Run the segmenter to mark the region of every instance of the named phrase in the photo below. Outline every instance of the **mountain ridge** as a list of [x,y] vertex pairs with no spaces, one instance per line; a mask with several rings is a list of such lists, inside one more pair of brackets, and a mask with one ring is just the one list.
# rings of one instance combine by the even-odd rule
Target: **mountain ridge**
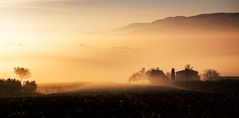
[[191,16],[187,16],[189,17],[183,16],[167,17],[163,19],[159,19],[152,22],[146,23],[133,23],[124,27],[115,30],[113,31],[120,32],[151,32],[180,31],[190,30],[197,31],[235,31],[233,30],[239,31],[239,13],[211,13],[207,14],[202,14]]

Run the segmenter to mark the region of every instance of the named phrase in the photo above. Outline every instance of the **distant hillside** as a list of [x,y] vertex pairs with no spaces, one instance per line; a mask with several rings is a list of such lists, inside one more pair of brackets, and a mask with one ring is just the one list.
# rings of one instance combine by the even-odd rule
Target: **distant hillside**
[[210,14],[201,14],[199,15],[186,17],[184,16],[168,17],[164,19],[160,19],[152,22],[150,23],[137,23],[131,24],[125,27],[114,30],[116,32],[153,32],[182,31],[236,31],[234,30],[239,31],[239,13],[214,13]]

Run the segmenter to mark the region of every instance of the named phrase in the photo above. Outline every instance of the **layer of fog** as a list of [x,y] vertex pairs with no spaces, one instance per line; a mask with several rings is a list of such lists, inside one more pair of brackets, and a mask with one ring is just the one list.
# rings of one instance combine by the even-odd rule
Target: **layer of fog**
[[[17,66],[21,66],[30,68],[32,72],[32,79],[40,83],[51,82],[77,82],[81,81],[94,82],[127,82],[130,75],[136,71],[143,67],[148,68],[158,67],[165,72],[169,72],[174,67],[176,71],[184,68],[185,64],[190,64],[201,73],[206,69],[213,68],[219,71],[223,75],[239,75],[239,67],[237,59],[239,58],[238,46],[239,44],[238,38],[239,36],[237,32],[202,32],[172,32],[168,33],[136,34],[111,34],[107,33],[78,35],[82,38],[75,37],[65,41],[65,37],[57,42],[56,40],[49,42],[44,40],[36,42],[32,45],[23,44],[22,48],[17,46],[18,52],[11,55],[6,53],[2,59],[0,64],[7,68],[1,72],[7,71],[11,72],[13,67]],[[14,77],[10,74],[4,74],[7,76]]]
[[168,83],[169,84],[165,84],[161,83],[159,84],[137,83],[132,84],[128,83],[118,83],[114,82],[110,83],[109,82],[103,83],[87,82],[85,82],[80,83],[58,83],[44,84],[40,84],[38,87],[38,88],[37,92],[45,94],[64,93],[69,93],[74,92],[72,93],[79,92],[104,92],[102,91],[107,92],[138,92],[136,91],[142,92],[151,91],[151,92],[156,90],[159,91],[165,92],[172,91],[181,91],[179,90],[186,91],[197,91],[195,90],[189,89],[173,85]]

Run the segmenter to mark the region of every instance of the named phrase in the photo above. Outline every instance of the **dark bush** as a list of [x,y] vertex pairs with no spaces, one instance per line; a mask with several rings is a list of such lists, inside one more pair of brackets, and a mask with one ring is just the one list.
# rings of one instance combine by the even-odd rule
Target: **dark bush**
[[37,86],[36,82],[34,81],[26,81],[22,86],[21,81],[14,79],[9,78],[5,80],[4,79],[0,79],[0,97],[3,96],[16,96],[26,93],[31,93],[36,92]]
[[22,90],[21,82],[20,81],[15,79],[10,79],[10,78],[6,80],[0,80],[0,93],[1,95],[6,94],[13,94],[20,93]]
[[36,92],[37,86],[35,81],[25,81],[22,87],[24,92]]

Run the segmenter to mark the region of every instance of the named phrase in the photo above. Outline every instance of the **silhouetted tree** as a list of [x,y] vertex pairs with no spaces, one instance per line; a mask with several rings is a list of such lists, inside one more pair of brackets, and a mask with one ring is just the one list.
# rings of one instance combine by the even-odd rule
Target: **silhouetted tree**
[[13,96],[24,95],[24,93],[31,93],[36,92],[37,86],[36,82],[34,81],[25,81],[22,86],[21,81],[14,79],[9,78],[5,80],[4,79],[0,79],[0,96]]
[[151,83],[154,83],[167,82],[170,77],[170,72],[169,75],[168,73],[169,77],[167,77],[163,71],[158,68],[154,69],[155,68],[146,71],[145,67],[144,69],[143,67],[139,72],[133,73],[131,77],[129,78],[129,82],[145,82],[145,80],[146,80]]
[[6,80],[0,80],[0,95],[9,95],[19,93],[22,91],[21,82],[18,80],[9,78]]
[[20,67],[16,67],[15,69],[14,67],[14,72],[21,80],[21,82],[23,78],[29,78],[31,75],[30,70],[26,68]]
[[219,75],[220,75],[216,70],[212,69],[207,69],[209,70],[205,70],[205,72],[203,74],[204,79],[208,81],[215,81],[219,80]]
[[138,82],[147,80],[146,72],[145,68],[142,68],[139,72],[133,73],[131,77],[129,79],[130,84],[132,82]]
[[175,70],[176,69],[172,68],[171,73],[171,80],[175,80],[176,75]]
[[164,72],[157,67],[156,69],[152,69],[147,71],[146,74],[149,78],[149,80],[151,83],[155,83],[166,82],[168,79]]
[[188,63],[185,67],[186,70],[193,70],[193,67],[189,64]]
[[34,81],[25,81],[22,87],[24,92],[36,92],[37,86],[36,82]]

